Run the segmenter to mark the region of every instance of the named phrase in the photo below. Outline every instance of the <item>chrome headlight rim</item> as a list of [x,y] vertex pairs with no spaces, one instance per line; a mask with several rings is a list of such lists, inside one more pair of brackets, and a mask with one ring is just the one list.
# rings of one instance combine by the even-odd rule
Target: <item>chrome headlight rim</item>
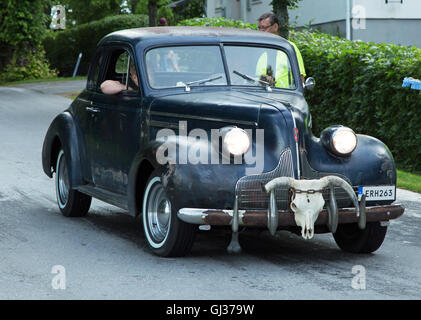
[[326,149],[332,153],[337,156],[344,157],[349,157],[355,150],[358,144],[358,139],[356,134],[351,128],[343,126],[333,126],[324,130],[321,134],[321,139],[322,143]]

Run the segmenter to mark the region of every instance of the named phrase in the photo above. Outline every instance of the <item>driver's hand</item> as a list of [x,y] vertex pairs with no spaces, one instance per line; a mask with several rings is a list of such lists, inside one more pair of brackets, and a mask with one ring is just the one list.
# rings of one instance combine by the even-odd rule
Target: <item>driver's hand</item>
[[261,75],[260,80],[263,81],[267,82],[271,85],[269,86],[274,86],[275,84],[275,80],[272,76],[268,75]]

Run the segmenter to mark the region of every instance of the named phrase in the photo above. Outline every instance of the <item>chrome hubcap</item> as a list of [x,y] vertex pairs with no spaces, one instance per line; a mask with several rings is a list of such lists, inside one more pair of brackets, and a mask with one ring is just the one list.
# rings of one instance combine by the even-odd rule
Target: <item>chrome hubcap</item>
[[62,151],[59,155],[56,173],[57,177],[56,176],[57,198],[59,204],[62,208],[66,206],[68,200],[69,192],[69,185],[68,172],[63,152]]
[[163,241],[166,237],[168,233],[170,222],[171,208],[171,204],[165,194],[163,186],[160,182],[156,182],[150,189],[149,197],[147,206],[148,226],[152,238],[155,243],[159,243]]

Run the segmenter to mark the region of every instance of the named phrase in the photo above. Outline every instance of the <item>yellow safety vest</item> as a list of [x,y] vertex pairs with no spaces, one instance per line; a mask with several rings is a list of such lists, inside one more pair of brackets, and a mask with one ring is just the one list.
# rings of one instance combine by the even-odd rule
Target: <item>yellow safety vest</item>
[[[287,55],[282,51],[278,51],[276,59],[276,69],[274,74],[276,87],[285,88],[289,88],[294,87],[294,81],[291,69],[289,66],[288,59]],[[256,69],[256,75],[267,75],[268,70],[268,59],[267,52],[264,52],[260,57],[257,64]],[[300,70],[300,74],[306,76],[303,59],[301,54],[299,50],[294,43],[290,42],[295,49],[298,62]]]

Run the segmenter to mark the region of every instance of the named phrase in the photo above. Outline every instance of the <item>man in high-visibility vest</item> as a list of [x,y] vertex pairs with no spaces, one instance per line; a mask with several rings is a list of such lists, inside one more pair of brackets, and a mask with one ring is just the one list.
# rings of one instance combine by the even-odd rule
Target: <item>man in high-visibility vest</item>
[[[276,86],[281,87],[285,87],[287,88],[291,86],[291,77],[290,70],[285,71],[287,68],[288,60],[286,55],[281,52],[278,52],[275,75],[276,81]],[[258,26],[259,30],[265,32],[269,32],[273,34],[278,35],[279,25],[279,21],[275,14],[271,13],[264,13],[258,20]],[[299,50],[293,42],[289,41],[295,50],[299,66],[302,83],[305,81],[306,73],[302,56]],[[256,73],[261,75],[263,74],[267,74],[267,70],[264,69],[268,66],[267,59],[267,55],[263,54],[259,59],[258,64],[256,69]]]

